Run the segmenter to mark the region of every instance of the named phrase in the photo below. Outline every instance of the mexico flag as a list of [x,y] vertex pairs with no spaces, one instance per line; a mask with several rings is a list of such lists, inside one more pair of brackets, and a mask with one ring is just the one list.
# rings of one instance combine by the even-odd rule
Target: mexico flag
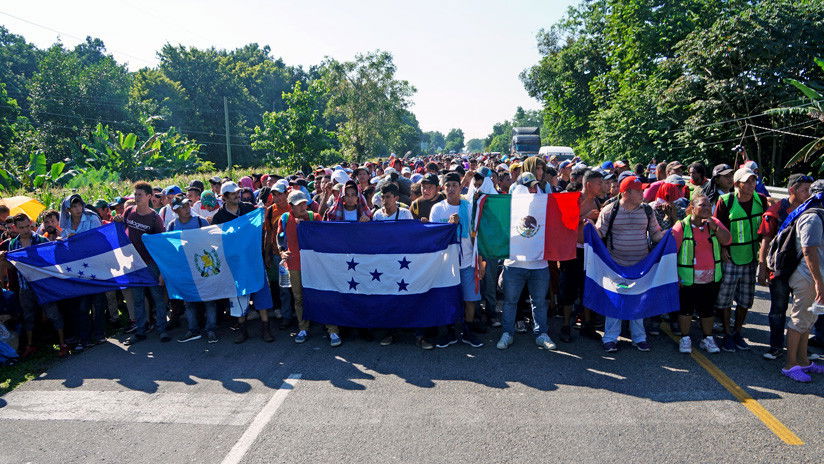
[[542,260],[561,261],[575,259],[579,219],[579,193],[535,194],[522,193],[510,195],[489,195],[481,197],[478,202],[475,223],[478,251],[481,256],[498,259],[507,258],[522,261]]

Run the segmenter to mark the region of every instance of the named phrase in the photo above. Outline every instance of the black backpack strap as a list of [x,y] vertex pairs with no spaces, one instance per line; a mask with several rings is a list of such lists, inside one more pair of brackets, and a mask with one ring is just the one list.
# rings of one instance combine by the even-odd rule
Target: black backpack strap
[[612,248],[612,232],[613,226],[617,216],[620,203],[617,201],[612,203],[612,210],[610,211],[607,230],[604,236],[604,241],[608,248]]

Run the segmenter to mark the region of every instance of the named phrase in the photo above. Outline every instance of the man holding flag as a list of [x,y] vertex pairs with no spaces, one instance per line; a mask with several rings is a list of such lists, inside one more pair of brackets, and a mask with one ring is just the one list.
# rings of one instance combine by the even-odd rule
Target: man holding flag
[[[657,243],[664,235],[651,208],[643,202],[643,183],[635,176],[628,176],[620,184],[621,199],[604,208],[599,215],[596,227],[599,234],[604,240],[612,258],[619,266],[632,266],[644,259],[650,251],[650,243]],[[607,316],[605,322],[605,328],[602,340],[604,350],[608,352],[618,352],[617,341],[621,331],[622,321],[617,318]],[[633,344],[639,351],[650,351],[650,346],[646,339],[643,318],[630,320],[630,327]]]

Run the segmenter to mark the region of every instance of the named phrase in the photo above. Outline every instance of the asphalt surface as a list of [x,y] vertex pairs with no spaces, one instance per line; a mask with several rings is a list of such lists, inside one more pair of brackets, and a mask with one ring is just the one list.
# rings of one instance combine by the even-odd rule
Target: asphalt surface
[[824,376],[816,376],[811,384],[797,384],[779,375],[780,362],[761,359],[768,334],[764,288],[745,333],[753,345],[753,351],[707,355],[712,362],[805,443],[799,446],[787,445],[691,357],[678,353],[676,344],[665,335],[651,338],[653,352],[639,353],[625,339],[620,352],[607,356],[596,341],[578,338],[554,352],[538,349],[531,336],[519,335],[509,350],[496,350],[497,329],[482,337],[488,344],[478,350],[462,344],[425,352],[413,346],[413,334],[405,333],[391,347],[351,338],[338,348],[330,348],[317,326],[307,343],[295,346],[287,332],[277,332],[275,344],[265,344],[256,336],[243,345],[232,345],[230,331],[222,330],[220,343],[209,345],[202,341],[162,344],[154,337],[128,349],[115,340],[59,362],[44,374],[0,399],[0,463],[134,462],[269,463],[282,462],[682,462],[824,462]]

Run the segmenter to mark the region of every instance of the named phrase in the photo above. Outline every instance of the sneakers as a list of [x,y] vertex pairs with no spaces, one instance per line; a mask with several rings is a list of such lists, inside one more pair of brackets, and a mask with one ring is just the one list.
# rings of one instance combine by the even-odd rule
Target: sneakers
[[466,331],[461,337],[461,341],[466,344],[472,347],[477,348],[484,346],[484,344],[475,334],[470,331]]
[[516,333],[526,333],[527,331],[527,326],[525,321],[521,320],[518,320],[515,325],[515,329]]
[[789,369],[782,369],[781,372],[786,376],[795,381],[800,382],[812,382],[812,377],[803,370],[805,369],[801,366],[795,366]]
[[682,336],[680,340],[679,347],[679,352],[682,353],[687,353],[687,354],[692,352],[692,347],[691,338],[688,336]]
[[749,345],[744,339],[740,332],[735,332],[732,337],[736,348],[742,351],[746,351],[750,349]]
[[165,331],[161,333],[159,339],[162,342],[167,342],[171,340],[171,336],[166,332]]
[[713,336],[706,336],[700,343],[700,347],[704,350],[709,353],[719,353],[720,351],[719,347],[716,344],[715,340]]
[[242,323],[238,322],[238,328],[235,335],[233,342],[236,344],[240,344],[245,342],[248,338],[248,334],[245,321]]
[[561,342],[566,343],[570,343],[572,340],[571,334],[571,330],[570,326],[562,326],[560,331],[560,335],[559,337]]
[[458,338],[452,333],[449,333],[439,338],[439,339],[435,345],[438,348],[445,348],[458,342]]
[[394,340],[394,339],[393,335],[387,335],[387,336],[382,339],[381,338],[380,345],[383,346],[388,346],[392,344]]
[[723,338],[722,343],[720,348],[724,351],[727,352],[735,352],[735,347],[736,349],[735,343],[731,335],[728,335]]
[[617,342],[606,342],[602,344],[604,349],[607,353],[614,353],[618,351],[618,346]]
[[649,343],[646,341],[642,341],[637,343],[633,343],[633,347],[634,345],[639,351],[643,352],[647,352],[651,351],[651,347]]
[[558,347],[556,345],[547,334],[542,334],[536,337],[535,341],[538,346],[543,348],[547,350],[554,350]]
[[501,350],[506,349],[513,344],[514,340],[512,336],[507,332],[503,332],[500,339],[497,344],[496,347]]
[[430,342],[424,338],[420,336],[416,338],[416,345],[422,349],[425,350],[430,350],[434,348],[434,345]]
[[219,340],[215,332],[207,332],[207,339],[208,343],[217,343]]
[[811,362],[809,366],[803,367],[804,372],[808,373],[809,374],[813,373],[816,374],[824,374],[824,365],[817,364],[813,362]]
[[62,358],[67,356],[70,354],[70,350],[68,345],[64,344],[59,346],[58,357]]
[[337,347],[341,345],[342,341],[339,335],[335,333],[331,333],[330,336],[330,346],[333,347]]
[[491,327],[496,328],[501,327],[501,325],[502,325],[500,320],[498,317],[494,317],[492,318],[491,319]]
[[300,330],[296,336],[294,341],[299,344],[305,342],[308,337],[308,333],[304,330]]
[[779,358],[784,354],[784,349],[782,348],[778,348],[780,349],[771,349],[763,354],[762,356],[764,359],[771,360],[775,360]]
[[196,333],[192,331],[187,331],[187,332],[176,340],[180,343],[184,343],[202,338],[202,334]]
[[136,333],[131,336],[125,340],[123,341],[123,345],[128,346],[134,345],[135,344],[146,339],[145,335],[136,334]]

